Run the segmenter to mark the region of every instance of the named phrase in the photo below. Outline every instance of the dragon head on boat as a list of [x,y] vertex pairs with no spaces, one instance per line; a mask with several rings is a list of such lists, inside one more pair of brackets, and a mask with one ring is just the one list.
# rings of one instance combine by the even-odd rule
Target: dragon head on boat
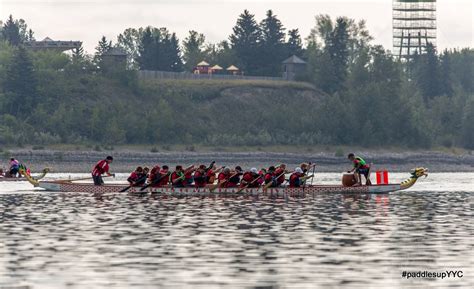
[[404,181],[400,184],[401,188],[402,189],[406,189],[414,185],[418,179],[419,178],[423,176],[427,177],[428,175],[428,170],[427,168],[419,167],[420,168],[415,168],[411,174],[410,178]]
[[427,168],[419,167],[420,168],[415,168],[411,174],[411,178],[413,178],[417,179],[423,176],[427,177],[428,175],[428,170]]
[[35,177],[31,176],[28,172],[26,168],[27,167],[21,166],[19,170],[19,173],[27,179],[28,181],[29,182],[35,186],[35,187],[39,185],[39,180],[43,178],[49,171],[50,173],[50,168],[44,168],[42,172],[39,176]]

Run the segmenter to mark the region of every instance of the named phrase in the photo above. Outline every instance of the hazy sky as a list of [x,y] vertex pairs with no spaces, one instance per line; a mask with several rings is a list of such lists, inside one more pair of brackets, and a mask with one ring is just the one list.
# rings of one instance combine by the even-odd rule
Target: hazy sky
[[[390,50],[392,45],[391,34],[391,12],[392,0],[298,0],[294,1],[286,0],[177,0],[0,0],[0,19],[5,20],[11,13],[16,18],[23,18],[34,31],[36,38],[40,40],[47,36],[56,40],[82,40],[87,52],[92,52],[102,34],[115,41],[117,35],[128,27],[140,27],[150,25],[158,27],[166,27],[171,31],[176,32],[181,40],[186,37],[189,30],[196,30],[205,34],[208,42],[217,42],[228,38],[239,14],[246,8],[260,21],[265,15],[266,10],[272,9],[287,29],[298,28],[305,38],[314,24],[314,16],[320,14],[328,14],[332,16],[347,16],[357,19],[366,19],[369,30],[375,38],[374,43],[381,44]],[[438,48],[474,47],[474,0],[438,0]]]

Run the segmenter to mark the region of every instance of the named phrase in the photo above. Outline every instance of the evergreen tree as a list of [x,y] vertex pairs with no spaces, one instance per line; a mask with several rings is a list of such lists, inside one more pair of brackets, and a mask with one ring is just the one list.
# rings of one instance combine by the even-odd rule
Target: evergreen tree
[[168,44],[168,48],[166,52],[166,56],[167,55],[170,62],[169,67],[169,71],[177,72],[181,72],[183,69],[183,64],[181,56],[181,52],[179,44],[179,40],[174,32],[172,34]]
[[157,70],[156,64],[157,60],[155,39],[151,27],[147,27],[144,31],[139,45],[139,51],[137,61],[141,70]]
[[72,50],[72,59],[73,63],[79,63],[83,61],[84,59],[84,50],[82,44],[81,46]]
[[334,77],[336,81],[333,84],[330,90],[332,93],[342,88],[347,77],[348,69],[348,56],[349,58],[348,43],[349,38],[348,29],[348,24],[347,19],[340,17],[335,21],[337,22],[333,31],[330,35],[329,42],[325,45],[326,50],[329,55],[332,64],[334,68]]
[[412,65],[412,76],[416,81],[418,86],[421,90],[423,96],[427,99],[431,99],[437,96],[441,95],[441,91],[440,86],[441,82],[440,69],[440,65],[438,57],[436,51],[435,47],[430,43],[428,43],[425,54],[415,55]]
[[6,81],[4,85],[4,89],[8,99],[9,110],[14,116],[26,115],[31,112],[34,104],[35,104],[37,95],[37,81],[32,62],[25,48],[20,45],[16,50],[6,74]]
[[102,36],[101,40],[98,42],[98,46],[94,49],[96,49],[96,52],[94,58],[94,62],[97,66],[101,67],[103,64],[103,55],[107,53],[112,47],[112,41],[108,41],[105,36]]
[[20,35],[20,28],[18,24],[14,20],[11,14],[8,19],[5,23],[2,30],[3,38],[8,41],[11,45],[16,46],[22,44],[22,39]]
[[205,54],[203,50],[203,46],[205,42],[205,36],[191,29],[187,38],[183,42],[183,59],[185,63],[185,69],[188,71],[192,71],[196,64],[205,59]]
[[441,81],[439,85],[440,87],[440,94],[445,95],[452,95],[453,93],[453,82],[454,84],[453,77],[452,69],[451,56],[446,49],[441,56],[440,54],[439,62],[440,60],[440,81]]
[[234,51],[236,56],[239,61],[238,66],[247,74],[253,75],[260,67],[259,62],[260,64],[259,56],[257,52],[260,46],[261,38],[261,31],[253,15],[247,10],[245,10],[239,17],[236,24],[233,28],[233,33],[230,37],[231,46]]
[[291,29],[293,30],[289,30],[288,34],[287,49],[287,55],[288,57],[294,55],[298,56],[299,57],[303,57],[304,52],[303,47],[302,40],[298,29]]
[[261,45],[259,45],[260,49],[253,53],[260,55],[259,62],[261,66],[257,73],[261,75],[272,76],[281,75],[281,63],[287,55],[285,44],[285,29],[279,19],[273,14],[272,10],[268,10],[265,19],[261,22],[260,27],[262,34]]

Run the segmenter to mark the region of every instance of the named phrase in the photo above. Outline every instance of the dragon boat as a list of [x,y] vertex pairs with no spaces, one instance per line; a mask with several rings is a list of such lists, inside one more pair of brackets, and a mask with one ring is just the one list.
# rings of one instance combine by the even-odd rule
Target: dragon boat
[[163,187],[149,187],[142,191],[143,187],[129,187],[128,184],[109,184],[100,186],[96,186],[91,183],[76,183],[71,180],[39,181],[27,176],[29,182],[36,187],[44,189],[48,191],[65,192],[80,192],[97,194],[110,193],[121,193],[124,191],[127,193],[153,193],[160,194],[172,197],[188,197],[197,196],[201,197],[212,196],[237,196],[239,195],[284,197],[291,196],[313,196],[318,194],[333,193],[374,194],[384,194],[407,189],[413,186],[421,176],[427,176],[427,169],[423,168],[416,168],[408,179],[400,183],[378,185],[362,186],[326,185],[307,185],[303,187],[293,188],[288,187],[268,188],[218,188],[214,190],[206,187],[202,188],[187,187],[183,188]]
[[[27,177],[26,178],[24,173],[20,174],[23,176],[19,177],[10,177],[3,175],[0,176],[0,182],[14,182],[29,181]],[[34,176],[28,175],[29,178],[34,180],[38,181],[44,178],[50,170],[47,168],[46,168],[38,175]]]

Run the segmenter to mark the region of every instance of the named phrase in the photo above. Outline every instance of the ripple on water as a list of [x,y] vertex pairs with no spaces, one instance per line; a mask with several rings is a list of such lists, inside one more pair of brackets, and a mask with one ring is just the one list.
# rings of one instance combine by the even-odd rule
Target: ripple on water
[[[472,284],[472,192],[419,192],[413,191],[386,195],[320,195],[313,199],[283,201],[279,200],[225,199],[164,199],[154,196],[111,195],[98,199],[82,194],[44,193],[3,193],[0,198],[0,287],[26,284],[34,288],[153,288],[159,285],[185,287],[218,287],[222,286],[247,287],[264,286],[310,288],[341,287],[435,287],[444,288],[452,286],[467,287]],[[464,277],[460,279],[428,280],[407,280],[401,278],[401,272],[422,270],[443,271],[449,269],[464,270]]]

